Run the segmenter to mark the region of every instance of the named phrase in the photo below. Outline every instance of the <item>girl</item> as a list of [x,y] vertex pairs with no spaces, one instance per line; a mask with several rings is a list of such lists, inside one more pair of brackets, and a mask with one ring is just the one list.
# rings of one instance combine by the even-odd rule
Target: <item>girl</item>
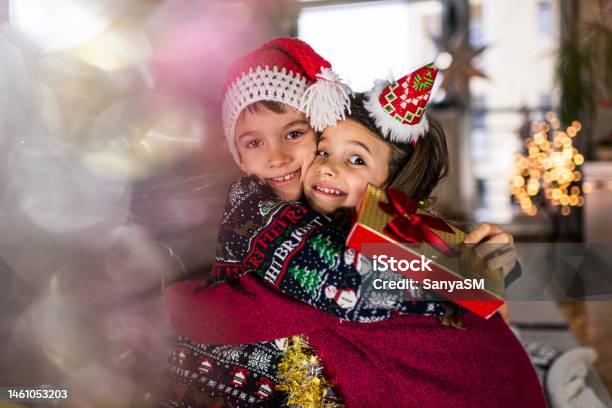
[[[296,182],[301,180],[314,154],[308,159],[305,154],[296,153],[310,141],[314,142],[314,134],[304,121],[303,114],[279,104],[257,104],[248,108],[224,109],[227,126],[231,127],[233,113],[236,122],[235,145],[230,142],[229,146],[244,171],[259,176],[263,182],[247,181],[237,183],[232,190],[220,233],[221,252],[212,279],[227,279],[253,268],[273,267],[275,259],[265,260],[273,252],[263,251],[283,242],[274,239],[288,222],[298,220],[302,223],[293,228],[312,227],[311,237],[323,236],[325,242],[343,244],[345,236],[338,232],[337,225],[331,225],[319,216],[311,216],[306,208],[296,204],[282,206],[267,187],[285,198],[291,198]],[[177,393],[191,393],[189,399],[210,399],[248,405],[258,402],[272,401],[274,394],[274,368],[283,347],[283,341],[237,346],[204,346],[182,339],[177,346],[169,370],[179,377],[188,376],[192,378],[176,389]],[[354,263],[342,262],[337,266],[346,271],[326,286],[336,288],[313,294],[317,276],[298,270],[277,282],[282,290],[324,310],[345,318],[364,321],[380,320],[389,317],[394,309],[406,311],[411,307],[398,298],[393,304],[381,308],[379,304],[358,301],[368,297],[351,296],[361,276]],[[248,210],[256,210],[260,221],[282,213],[283,208],[292,208],[281,222],[258,230],[257,222],[245,223],[249,217]],[[251,154],[271,147],[270,162],[257,161],[258,157]],[[301,254],[306,257],[321,256],[317,248],[306,248]],[[272,96],[286,98],[285,94],[263,92],[259,89],[257,94],[261,99]],[[247,254],[244,250],[253,242],[262,245],[253,253]],[[240,301],[239,292],[234,299],[238,302],[232,310],[237,311],[247,303]],[[310,321],[320,325],[330,321],[319,315]],[[253,231],[266,232],[259,241],[251,239]],[[428,314],[441,313],[442,309],[435,304]],[[338,254],[339,247],[330,246],[337,252],[326,250],[325,254]],[[254,120],[267,116],[269,120],[254,124]],[[281,69],[272,72],[280,76],[288,72]],[[253,313],[258,309],[249,307],[244,311]],[[185,318],[185,308],[177,319]],[[331,256],[331,262],[337,262],[338,256]],[[210,289],[220,289],[227,285],[218,285]],[[282,139],[273,137],[280,134],[287,135]],[[292,148],[278,148],[284,143]],[[224,312],[220,304],[217,315]],[[255,303],[260,309],[267,304]],[[233,235],[232,239],[223,239],[228,235]],[[241,278],[241,282],[246,289],[245,280]],[[189,302],[189,296],[181,300]],[[269,273],[267,279],[274,279]]]

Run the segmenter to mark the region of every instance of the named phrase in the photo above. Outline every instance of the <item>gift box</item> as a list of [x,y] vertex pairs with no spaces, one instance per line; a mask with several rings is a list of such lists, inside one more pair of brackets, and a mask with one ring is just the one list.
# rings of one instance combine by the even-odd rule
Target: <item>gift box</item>
[[428,264],[423,270],[396,271],[422,288],[447,299],[485,318],[492,316],[497,310],[505,304],[504,296],[503,273],[502,269],[489,269],[482,258],[476,256],[469,245],[461,245],[466,235],[464,232],[422,209],[416,202],[398,190],[383,190],[369,183],[365,196],[360,205],[355,222],[347,239],[347,245],[371,259],[380,259],[383,254],[388,261],[391,257],[404,260],[402,265],[407,265],[412,261]]

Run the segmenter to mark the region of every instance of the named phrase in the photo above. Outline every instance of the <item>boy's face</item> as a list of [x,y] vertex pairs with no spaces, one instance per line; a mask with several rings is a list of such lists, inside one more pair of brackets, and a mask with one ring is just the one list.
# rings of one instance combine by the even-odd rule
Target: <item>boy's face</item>
[[283,113],[275,113],[262,107],[256,111],[243,110],[237,122],[235,135],[237,147],[241,160],[240,168],[249,175],[254,176],[266,182],[282,200],[298,200],[302,194],[302,183],[305,172],[315,158],[317,135],[310,126],[304,114],[287,106]]
[[311,207],[320,213],[329,214],[339,208],[356,208],[369,182],[381,187],[388,178],[388,165],[391,153],[390,146],[364,126],[352,120],[344,120],[333,126],[326,128],[318,145],[317,157],[306,173],[304,180],[304,193]]

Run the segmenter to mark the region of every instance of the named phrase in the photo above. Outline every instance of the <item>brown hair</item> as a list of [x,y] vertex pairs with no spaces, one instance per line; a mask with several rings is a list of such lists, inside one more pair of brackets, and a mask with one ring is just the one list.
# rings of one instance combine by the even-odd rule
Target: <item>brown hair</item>
[[259,113],[263,110],[267,110],[277,114],[284,113],[287,109],[287,105],[280,102],[265,100],[261,100],[263,101],[258,101],[250,104],[246,106],[243,110],[253,114],[254,113]]
[[[374,120],[364,106],[365,94],[356,94],[351,101],[351,114],[347,117],[366,127],[386,142],[391,147],[391,156],[388,164],[389,168],[389,177],[385,183],[385,188],[392,188],[400,190],[415,200],[424,200],[428,198],[440,180],[446,176],[448,171],[448,150],[445,135],[440,123],[434,118],[428,115],[429,128],[427,133],[418,139],[415,145],[397,143],[384,139]],[[463,329],[463,324],[458,306],[448,302],[442,302],[445,314],[437,318],[443,325]]]
[[445,135],[440,123],[434,118],[428,115],[429,130],[423,137],[419,138],[415,146],[411,144],[403,144],[389,141],[383,138],[380,130],[364,106],[365,94],[358,93],[351,99],[351,112],[348,117],[364,126],[387,142],[391,149],[391,157],[389,163],[389,177],[384,187],[397,189],[402,191],[409,196],[417,200],[424,200],[428,198],[441,179],[445,177],[448,171],[448,153]]
[[244,110],[250,113],[259,113],[263,110],[268,110],[274,113],[283,113],[287,110],[287,106],[283,103],[274,101],[258,101],[246,106],[243,110]]

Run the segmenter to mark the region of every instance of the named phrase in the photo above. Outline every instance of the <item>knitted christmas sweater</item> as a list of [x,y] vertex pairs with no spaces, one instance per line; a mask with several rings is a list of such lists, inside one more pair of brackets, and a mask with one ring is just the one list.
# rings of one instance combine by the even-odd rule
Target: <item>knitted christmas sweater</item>
[[[460,330],[440,325],[437,319],[415,313],[365,324],[387,314],[366,313],[366,320],[360,320],[359,313],[345,315],[357,317],[355,323],[333,317],[307,304],[290,298],[262,283],[262,272],[240,274],[241,262],[228,262],[222,258],[222,269],[216,269],[218,277],[226,274],[232,284],[216,284],[206,287],[196,282],[185,282],[168,291],[166,300],[171,318],[180,333],[188,335],[192,340],[183,339],[176,346],[168,371],[176,377],[170,388],[174,393],[167,406],[279,406],[284,396],[274,390],[276,368],[284,347],[283,341],[252,343],[306,332],[307,339],[316,351],[343,401],[350,407],[403,406],[410,407],[471,406],[503,407],[526,406],[545,407],[542,390],[529,359],[518,341],[498,315],[486,321],[469,313],[462,315],[466,329]],[[350,305],[382,305],[378,300],[367,302],[349,300],[338,303],[335,296],[331,296],[339,309],[351,309]],[[359,258],[353,258],[352,263],[361,278],[361,284],[368,281],[368,271],[359,266]],[[405,311],[411,305],[403,300],[395,304]],[[358,285],[356,292],[360,297],[364,293]],[[227,346],[203,346],[217,343]],[[260,352],[267,347],[270,354]],[[262,212],[268,214],[268,206]]]
[[[181,337],[173,348],[165,373],[166,383],[162,405],[170,407],[207,406],[276,406],[285,397],[274,389],[278,381],[277,370],[287,339],[266,336],[266,320],[253,321],[251,328],[243,324],[234,331],[243,331],[252,343],[216,345],[198,343],[198,334],[202,332],[202,325],[208,324],[207,337],[218,327],[228,328],[222,304],[207,302],[207,295],[221,291],[241,291],[240,277],[248,273],[255,274],[267,289],[300,301],[325,313],[309,315],[315,325],[327,322],[332,317],[363,323],[385,320],[399,314],[442,315],[445,310],[442,304],[433,300],[416,302],[415,298],[422,300],[429,295],[422,293],[408,293],[402,290],[375,290],[371,282],[374,277],[370,261],[344,245],[352,217],[339,213],[332,218],[314,212],[302,203],[280,201],[264,183],[252,178],[242,178],[231,186],[219,232],[216,261],[209,278],[209,285],[182,282],[172,286],[167,297],[175,299],[169,310],[170,318]],[[389,271],[375,275],[386,280],[402,280],[402,275]],[[271,305],[254,302],[247,307],[265,310]],[[245,304],[233,306],[228,295],[228,306],[234,313]],[[267,340],[252,344],[253,339]],[[299,315],[289,318],[301,319]],[[223,332],[219,338],[226,338]],[[287,332],[292,335],[301,333]]]

